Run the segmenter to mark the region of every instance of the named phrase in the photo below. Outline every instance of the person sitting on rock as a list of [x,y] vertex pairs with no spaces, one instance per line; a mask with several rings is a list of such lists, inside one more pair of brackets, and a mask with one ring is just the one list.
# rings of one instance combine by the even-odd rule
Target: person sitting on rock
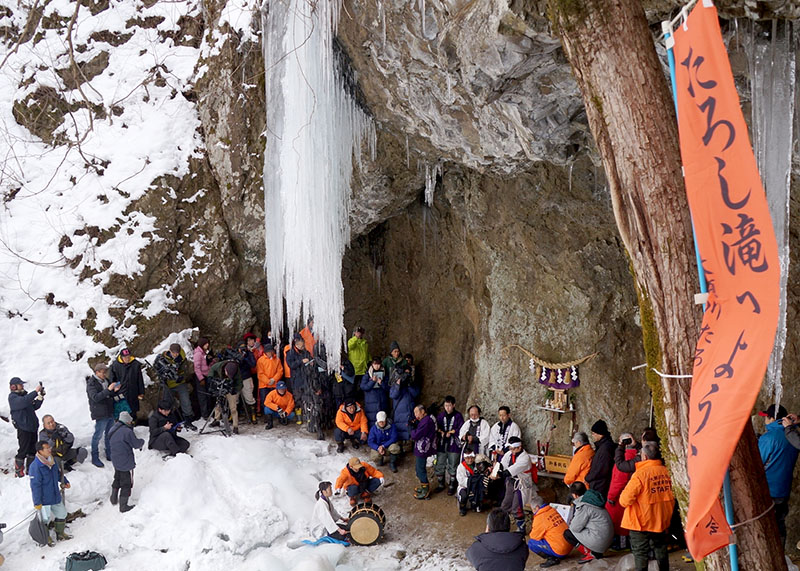
[[471,447],[467,447],[464,452],[462,461],[457,469],[456,478],[458,485],[456,496],[459,508],[459,515],[465,516],[469,508],[479,513],[482,508],[482,504],[486,487],[485,482],[486,472],[482,470],[476,463],[476,454]]
[[311,528],[312,537],[316,540],[327,537],[343,542],[348,542],[348,532],[346,526],[348,520],[340,515],[333,506],[330,498],[333,494],[332,484],[328,481],[319,482],[318,490],[315,494],[316,501],[312,517],[312,524]]
[[582,556],[580,563],[586,563],[596,559],[602,558],[603,554],[610,546],[614,537],[614,524],[609,513],[604,508],[603,497],[600,492],[593,489],[587,489],[583,482],[575,482],[570,487],[570,493],[575,506],[575,511],[570,521],[568,530],[564,532],[565,539],[572,545],[577,547]]
[[524,534],[510,532],[510,523],[508,514],[500,508],[494,508],[488,513],[485,533],[477,536],[475,541],[466,552],[466,557],[477,571],[524,571],[528,556],[528,550],[525,545]]
[[564,478],[564,483],[568,486],[577,481],[586,483],[585,479],[590,470],[593,457],[595,453],[588,441],[588,436],[583,432],[576,432],[572,438],[573,450],[573,455]]
[[558,511],[543,501],[541,497],[533,496],[530,505],[534,511],[532,521],[532,528],[528,542],[528,549],[547,560],[540,564],[540,568],[547,568],[557,565],[571,552],[573,547],[564,537],[564,532],[568,530],[568,526]]
[[190,445],[188,441],[176,435],[183,427],[177,420],[172,410],[172,402],[165,400],[158,404],[158,408],[150,414],[149,421],[149,438],[148,449],[154,450],[167,451],[169,456],[174,456],[179,453],[186,453]]
[[358,449],[361,442],[366,442],[368,437],[367,421],[366,416],[360,406],[353,399],[348,399],[339,409],[336,415],[334,434],[334,438],[337,443],[337,452],[344,452],[345,440],[350,440],[354,449]]
[[65,425],[57,423],[54,419],[52,415],[46,415],[42,418],[43,428],[39,434],[39,441],[46,441],[50,446],[53,458],[62,466],[64,471],[68,472],[72,470],[75,463],[82,463],[88,455],[87,449],[80,447],[74,448],[74,436]]
[[[30,484],[34,506],[36,510],[41,510],[42,520],[46,525],[52,517],[55,521],[56,539],[61,540],[67,540],[72,538],[65,531],[67,512],[61,490],[70,488],[70,482],[61,474],[58,463],[53,457],[50,445],[47,441],[41,440],[35,444],[36,455],[29,469]],[[48,535],[48,545],[52,541]]]
[[372,495],[384,482],[384,474],[366,462],[362,463],[357,457],[351,457],[347,464],[342,470],[336,481],[336,495],[346,492],[351,506],[355,506],[358,502],[359,497],[365,502],[370,501]]
[[389,456],[389,465],[390,469],[394,474],[398,471],[396,466],[397,458],[401,451],[398,441],[397,432],[393,424],[388,420],[386,412],[380,410],[376,416],[376,422],[369,431],[368,440],[368,445],[371,449],[370,454],[370,460],[377,463],[378,465],[383,466],[387,455]]
[[287,385],[285,381],[281,380],[276,384],[276,390],[269,392],[264,401],[264,412],[266,421],[265,430],[273,429],[273,422],[275,418],[278,418],[280,424],[285,425],[296,418],[295,409],[295,402],[292,393],[288,391]]

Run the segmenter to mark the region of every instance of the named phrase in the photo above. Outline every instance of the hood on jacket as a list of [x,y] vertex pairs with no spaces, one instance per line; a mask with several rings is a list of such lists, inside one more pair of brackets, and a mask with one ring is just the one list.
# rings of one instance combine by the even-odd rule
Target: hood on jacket
[[389,353],[391,354],[392,351],[396,349],[400,351],[400,347],[397,341],[392,341],[390,345],[390,348]]
[[489,551],[498,554],[505,554],[510,553],[518,549],[524,540],[522,534],[514,532],[488,532],[478,535],[475,539],[479,542]]
[[595,507],[605,508],[605,501],[602,495],[597,491],[592,489],[588,489],[580,498],[581,502],[592,505],[597,506]]

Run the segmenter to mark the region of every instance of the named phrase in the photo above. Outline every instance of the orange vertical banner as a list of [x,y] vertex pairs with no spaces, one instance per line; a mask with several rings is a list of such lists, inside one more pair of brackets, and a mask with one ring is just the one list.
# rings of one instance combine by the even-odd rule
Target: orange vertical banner
[[780,272],[776,241],[766,198],[750,143],[726,51],[720,31],[716,9],[708,2],[699,2],[674,35],[680,144],[685,181],[699,251],[708,284],[708,298],[695,354],[689,413],[688,473],[690,481],[686,536],[693,557],[700,558],[728,544],[730,531],[719,501],[721,486],[733,452],[759,392],[773,345],[778,321]]

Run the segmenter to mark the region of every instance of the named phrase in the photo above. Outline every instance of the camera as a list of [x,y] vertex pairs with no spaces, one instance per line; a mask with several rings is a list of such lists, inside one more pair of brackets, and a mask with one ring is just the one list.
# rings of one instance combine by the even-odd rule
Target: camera
[[40,385],[42,389],[40,393],[40,394],[43,398],[46,394],[45,388],[44,387],[44,383],[40,381],[39,385]]
[[631,445],[633,441],[631,438],[626,438],[621,441],[622,445],[627,446]]

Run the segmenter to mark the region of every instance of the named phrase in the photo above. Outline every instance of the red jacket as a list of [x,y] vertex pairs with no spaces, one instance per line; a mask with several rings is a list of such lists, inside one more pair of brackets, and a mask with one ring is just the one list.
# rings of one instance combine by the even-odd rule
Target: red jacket
[[[614,524],[616,535],[628,535],[628,530],[621,527],[621,523],[625,509],[619,503],[619,498],[623,490],[633,474],[620,471],[616,466],[613,467],[611,480],[606,506],[606,508],[611,517]],[[625,449],[625,460],[629,460],[636,456],[639,451],[634,448]]]

